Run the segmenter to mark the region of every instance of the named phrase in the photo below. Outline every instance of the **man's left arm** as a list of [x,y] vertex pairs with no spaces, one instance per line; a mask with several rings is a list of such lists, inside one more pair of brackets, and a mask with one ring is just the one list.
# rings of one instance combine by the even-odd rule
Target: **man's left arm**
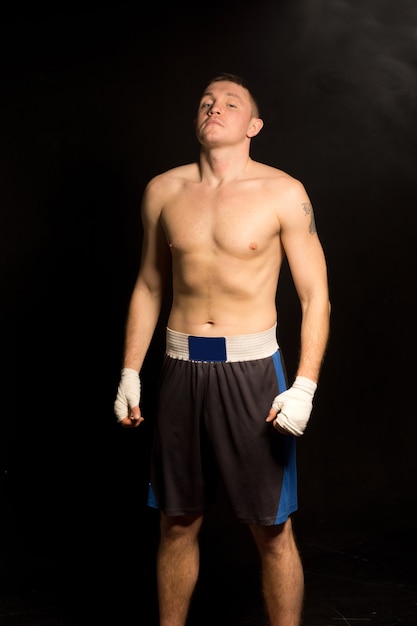
[[301,183],[296,183],[290,195],[291,201],[281,216],[281,239],[288,261],[294,283],[300,302],[302,314],[300,337],[300,355],[295,380],[288,390],[280,394],[274,400],[267,421],[274,421],[274,426],[281,432],[298,436],[303,434],[311,414],[313,400],[329,337],[330,307],[326,260],[322,246],[317,233],[312,205]]

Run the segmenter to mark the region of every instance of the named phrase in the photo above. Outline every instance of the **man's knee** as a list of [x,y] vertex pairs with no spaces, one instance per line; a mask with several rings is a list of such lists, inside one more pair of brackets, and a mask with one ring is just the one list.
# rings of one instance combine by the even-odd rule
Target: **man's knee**
[[262,552],[271,550],[280,552],[280,551],[284,552],[294,547],[295,543],[293,533],[291,520],[289,517],[283,524],[267,526],[255,525],[251,525],[250,528],[256,543],[258,547]]
[[189,516],[167,516],[165,513],[161,512],[160,522],[161,538],[174,540],[176,539],[197,537],[200,531],[203,519],[203,515]]

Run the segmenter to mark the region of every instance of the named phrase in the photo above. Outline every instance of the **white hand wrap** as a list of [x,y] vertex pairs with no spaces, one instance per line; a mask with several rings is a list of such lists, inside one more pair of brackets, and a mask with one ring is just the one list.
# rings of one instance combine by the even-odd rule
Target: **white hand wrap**
[[291,388],[275,397],[272,406],[278,413],[276,419],[277,424],[287,432],[296,436],[301,436],[306,428],[312,409],[312,403],[317,384],[305,377],[297,376]]
[[121,371],[121,377],[115,402],[114,403],[114,411],[119,422],[121,421],[130,415],[130,408],[139,405],[141,387],[139,375],[136,370],[129,368],[123,368]]

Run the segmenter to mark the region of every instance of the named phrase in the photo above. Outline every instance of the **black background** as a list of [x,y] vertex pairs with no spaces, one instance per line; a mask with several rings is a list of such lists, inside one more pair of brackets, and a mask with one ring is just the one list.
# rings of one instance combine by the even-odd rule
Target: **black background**
[[[100,576],[116,581],[132,576],[155,538],[156,521],[146,509],[147,467],[156,382],[163,339],[163,319],[157,332],[142,375],[145,423],[136,431],[124,431],[116,425],[112,407],[119,377],[126,308],[138,267],[141,237],[139,206],[144,185],[155,174],[198,157],[192,122],[201,89],[211,76],[226,70],[246,76],[258,97],[266,126],[251,148],[253,158],[286,170],[304,183],[311,198],[328,264],[332,311],[331,337],[310,423],[298,447],[300,509],[295,518],[299,534],[326,529],[342,538],[347,527],[370,533],[414,533],[416,529],[416,357],[415,314],[416,297],[417,85],[417,6],[411,1],[278,0],[252,3],[154,4],[145,7],[122,2],[103,8],[86,4],[3,9],[1,24],[0,124],[1,374],[1,574],[4,581],[53,565],[61,574],[81,568],[81,577]],[[285,267],[279,286],[279,339],[291,378],[298,350],[299,310],[291,279]],[[219,510],[217,524],[229,523]]]

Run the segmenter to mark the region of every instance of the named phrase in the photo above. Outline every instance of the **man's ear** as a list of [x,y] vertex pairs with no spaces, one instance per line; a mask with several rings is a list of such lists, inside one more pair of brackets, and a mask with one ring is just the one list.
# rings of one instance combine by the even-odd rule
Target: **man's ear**
[[250,138],[255,137],[260,132],[263,127],[264,123],[262,119],[260,118],[252,118],[249,125],[247,133],[247,136]]

